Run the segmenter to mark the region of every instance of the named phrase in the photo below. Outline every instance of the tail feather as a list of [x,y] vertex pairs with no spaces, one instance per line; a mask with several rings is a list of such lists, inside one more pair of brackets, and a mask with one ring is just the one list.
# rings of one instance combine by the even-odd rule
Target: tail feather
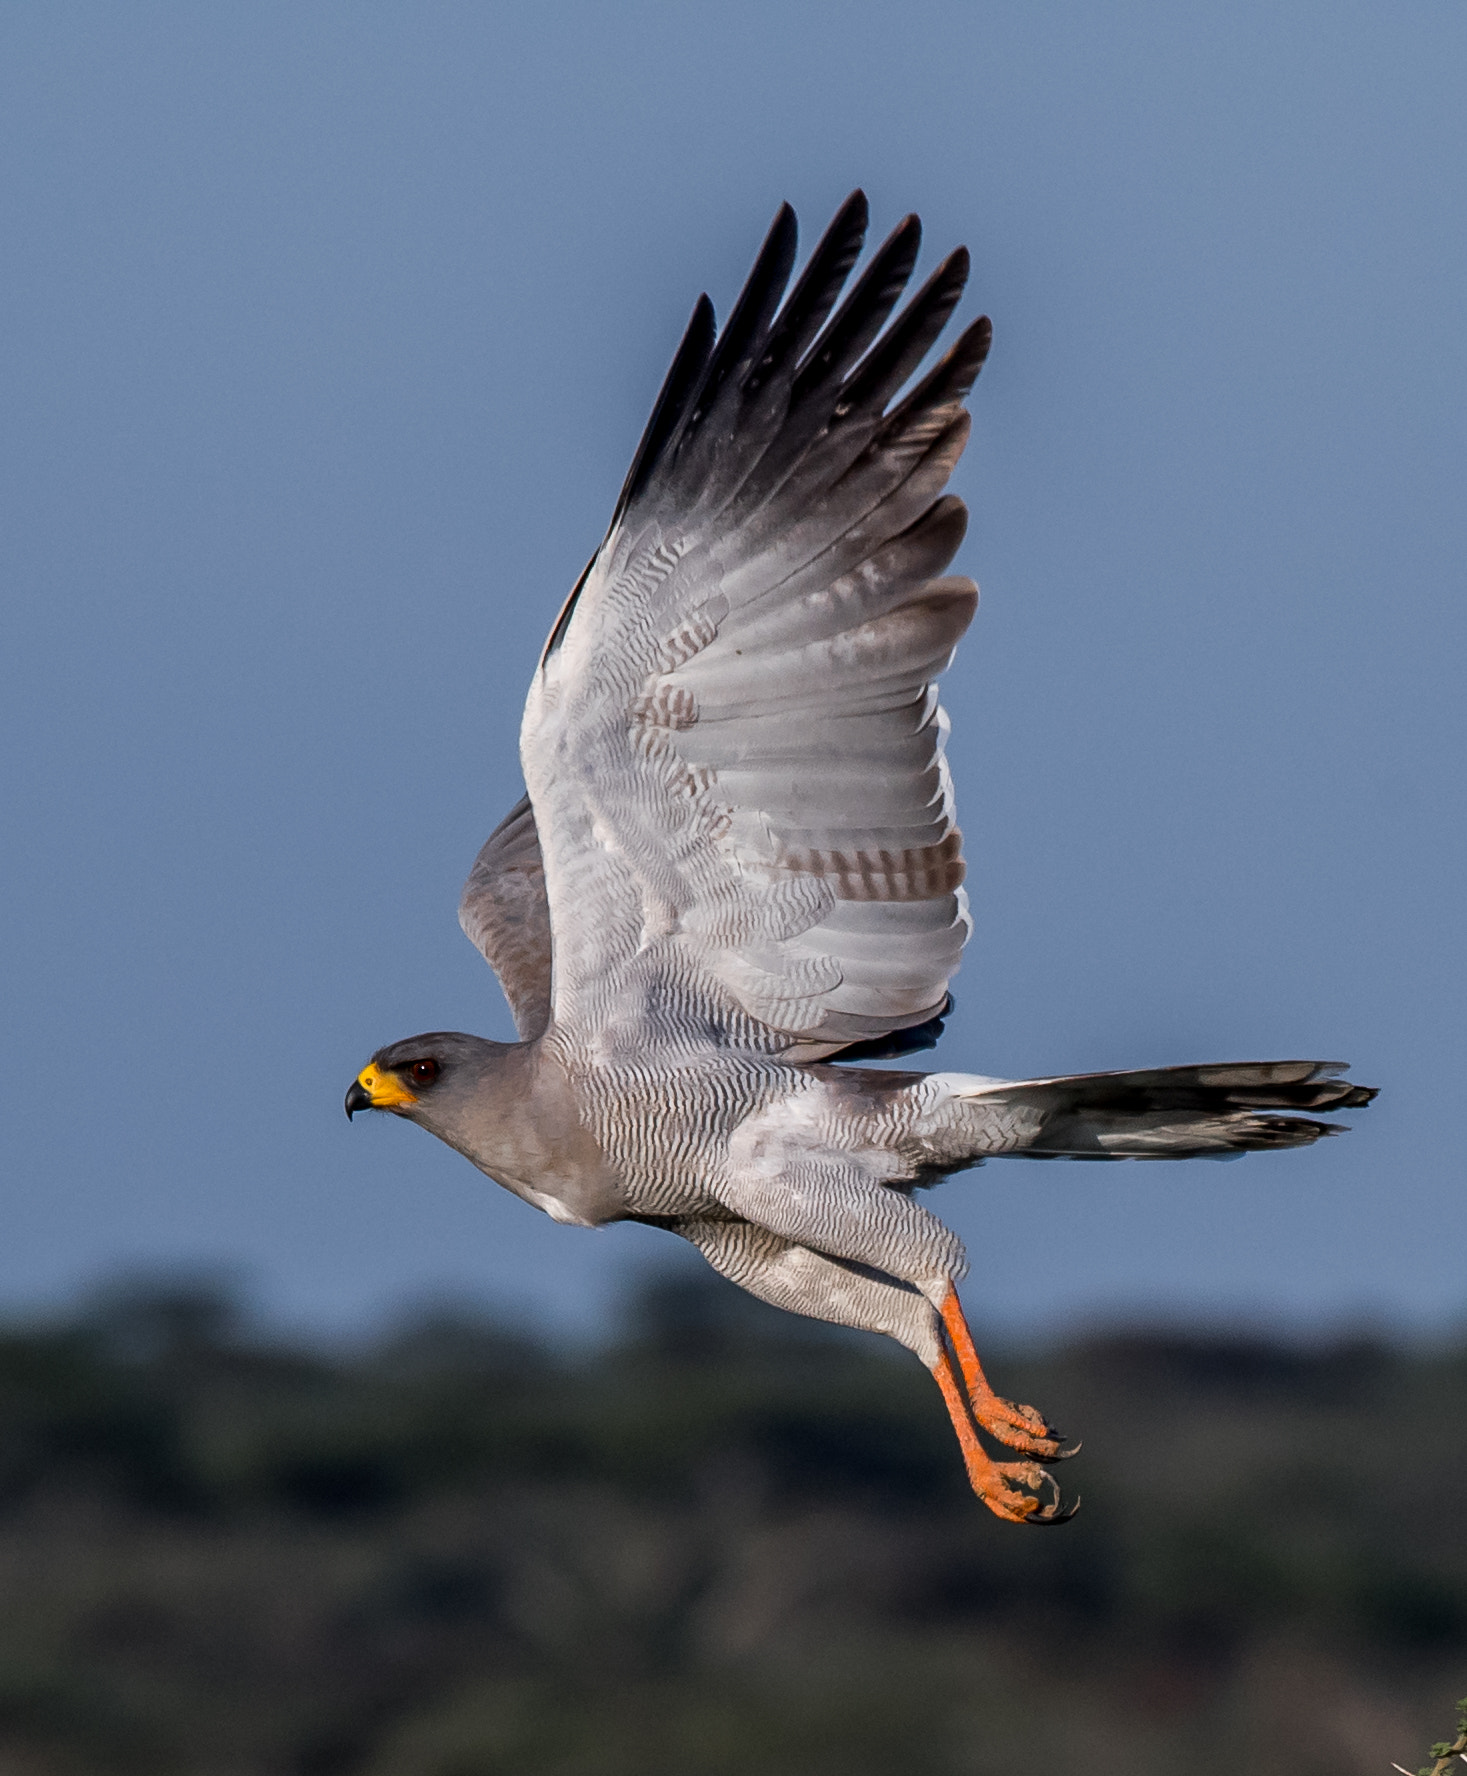
[[1342,1080],[1343,1063],[1291,1061],[1185,1066],[1013,1082],[971,1079],[960,1086],[953,1075],[954,1095],[993,1110],[1009,1109],[1017,1140],[1007,1151],[1021,1157],[1090,1159],[1224,1157],[1249,1151],[1306,1146],[1325,1136],[1345,1132],[1344,1125],[1278,1112],[1334,1111],[1365,1106],[1377,1095],[1376,1090]]

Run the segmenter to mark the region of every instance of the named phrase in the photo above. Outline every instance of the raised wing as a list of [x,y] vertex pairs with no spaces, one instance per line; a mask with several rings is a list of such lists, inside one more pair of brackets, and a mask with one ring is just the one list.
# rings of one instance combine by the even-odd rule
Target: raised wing
[[527,700],[520,751],[541,837],[554,946],[553,1027],[594,1052],[724,1044],[809,1059],[927,1022],[940,1012],[970,924],[935,684],[977,605],[972,581],[940,578],[964,535],[966,509],[942,491],[969,434],[964,399],[990,342],[987,320],[976,321],[906,397],[892,404],[942,330],[967,281],[967,252],[952,253],[883,333],[916,261],[921,227],[907,217],[835,308],[865,236],[866,202],[859,192],[845,203],[781,307],[795,255],[795,216],[783,207],[719,339],[706,296],[697,305],[629,474],[607,537],[558,619]]
[[540,846],[533,809],[528,796],[522,798],[493,832],[477,856],[460,899],[459,918],[462,929],[494,970],[507,997],[521,1040],[531,1040],[543,1033],[549,1021],[551,985],[551,925]]

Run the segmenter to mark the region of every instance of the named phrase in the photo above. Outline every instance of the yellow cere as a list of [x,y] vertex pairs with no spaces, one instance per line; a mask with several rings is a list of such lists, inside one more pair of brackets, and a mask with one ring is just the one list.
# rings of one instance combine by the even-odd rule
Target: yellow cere
[[380,1068],[374,1063],[369,1063],[358,1076],[358,1082],[370,1097],[373,1108],[389,1108],[416,1103],[418,1099],[395,1074]]

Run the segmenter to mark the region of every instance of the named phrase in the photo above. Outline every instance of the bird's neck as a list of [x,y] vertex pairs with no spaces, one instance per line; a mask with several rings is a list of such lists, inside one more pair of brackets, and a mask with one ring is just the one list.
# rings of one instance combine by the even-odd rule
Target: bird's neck
[[475,1092],[464,1103],[440,1135],[491,1178],[558,1220],[592,1226],[622,1217],[626,1209],[599,1144],[580,1117],[571,1084],[554,1049],[540,1040],[508,1045],[494,1056]]

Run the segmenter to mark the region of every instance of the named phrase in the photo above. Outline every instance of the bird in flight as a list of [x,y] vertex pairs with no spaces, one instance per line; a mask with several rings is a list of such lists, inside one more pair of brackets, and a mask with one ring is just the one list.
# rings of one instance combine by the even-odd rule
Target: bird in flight
[[[1338,1127],[1303,1114],[1367,1104],[1374,1092],[1341,1080],[1341,1064],[1296,1061],[1192,1066],[1019,1081],[847,1063],[892,1061],[936,1043],[970,922],[937,681],[976,611],[977,586],[945,572],[964,537],[966,507],[944,490],[971,429],[965,401],[990,347],[990,322],[977,318],[919,375],[966,286],[968,253],[953,251],[892,319],[915,268],[921,225],[908,215],[850,283],[866,234],[868,203],[857,191],[842,206],[794,284],[796,216],[782,207],[721,333],[706,295],[696,303],[602,541],[555,621],[527,694],[519,748],[527,792],[482,847],[463,892],[459,920],[501,981],[521,1040],[507,1045],[456,1032],[419,1035],[380,1048],[348,1089],[346,1110],[381,1109],[423,1126],[524,1201],[578,1226],[632,1218],[680,1234],[728,1279],[781,1309],[890,1336],[917,1354],[939,1383],[975,1493],[1001,1518],[1050,1525],[1071,1515],[1047,1466],[1072,1452],[1038,1410],[1000,1398],[984,1375],[956,1291],[967,1264],[961,1243],[915,1193],[990,1157],[1155,1160],[1307,1145]],[[979,1431],[1021,1458],[994,1460]]]

